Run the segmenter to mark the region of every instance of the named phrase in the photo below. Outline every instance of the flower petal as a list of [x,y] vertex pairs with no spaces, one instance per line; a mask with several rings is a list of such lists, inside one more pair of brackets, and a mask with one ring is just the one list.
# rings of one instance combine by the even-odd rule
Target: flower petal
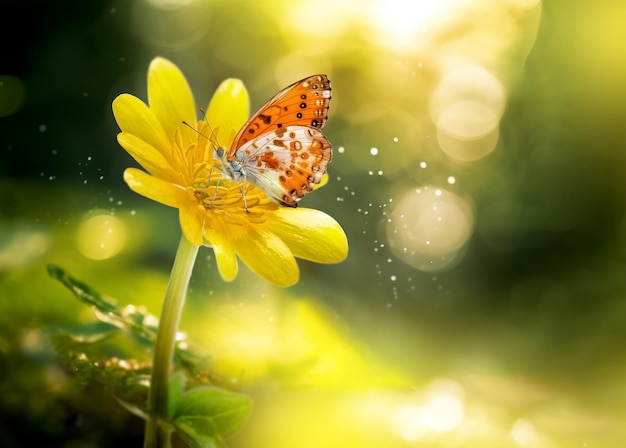
[[131,189],[135,192],[148,198],[169,206],[176,208],[190,204],[189,194],[183,188],[166,181],[162,180],[140,170],[135,168],[127,168],[124,172],[124,179]]
[[229,148],[236,134],[239,130],[247,121],[249,114],[249,98],[248,93],[242,81],[230,78],[222,82],[214,94],[207,109],[207,119],[212,128],[216,131],[216,137],[218,144],[226,148]]
[[169,140],[173,143],[176,128],[181,127],[184,141],[188,142],[197,137],[192,129],[182,125],[182,121],[188,122],[191,126],[195,126],[196,120],[196,112],[194,100],[189,86],[184,76],[177,66],[168,60],[157,56],[150,64],[148,72],[148,95],[150,108],[161,124]]
[[171,182],[175,181],[177,177],[176,173],[172,173],[172,168],[170,164],[159,151],[144,140],[132,134],[126,132],[118,133],[117,139],[119,144],[145,169],[154,176]]
[[318,210],[303,208],[291,208],[281,207],[275,213],[267,215],[269,225],[273,232],[281,238],[288,246],[291,251],[296,257],[320,263],[336,263],[345,259],[348,252],[348,244],[346,236],[342,228],[332,217]]
[[179,208],[179,218],[183,234],[189,242],[197,246],[201,246],[203,242],[203,228],[205,213],[203,208],[197,203],[191,204],[191,206]]
[[237,276],[238,268],[235,252],[224,225],[218,224],[218,228],[211,226],[205,226],[205,235],[208,242],[214,251],[219,271],[222,278],[226,281],[232,281]]
[[297,263],[293,255],[288,246],[284,243],[282,239],[273,233],[260,229],[253,229],[251,228],[243,237],[235,242],[236,251],[241,260],[254,272],[266,280],[279,286],[287,287],[297,283],[299,276],[299,271]]
[[133,135],[143,140],[156,149],[162,154],[168,156],[169,140],[160,122],[151,110],[139,99],[129,94],[123,94],[116,97],[112,104],[113,113],[117,123],[122,131]]

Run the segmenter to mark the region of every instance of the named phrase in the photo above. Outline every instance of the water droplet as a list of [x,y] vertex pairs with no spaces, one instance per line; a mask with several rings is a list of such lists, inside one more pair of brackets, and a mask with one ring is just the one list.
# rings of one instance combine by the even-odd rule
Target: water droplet
[[449,176],[447,180],[449,184],[455,184],[456,180],[454,176]]
[[425,161],[421,161],[423,162],[419,162],[421,163],[419,164],[422,169],[423,169],[427,167],[427,163]]
[[399,141],[398,137],[393,137],[393,142],[396,143]]
[[374,156],[378,155],[379,150],[377,149],[379,148],[373,147],[370,149],[370,153],[373,157]]
[[338,153],[343,154],[345,152],[345,148],[342,146],[341,146],[337,148]]

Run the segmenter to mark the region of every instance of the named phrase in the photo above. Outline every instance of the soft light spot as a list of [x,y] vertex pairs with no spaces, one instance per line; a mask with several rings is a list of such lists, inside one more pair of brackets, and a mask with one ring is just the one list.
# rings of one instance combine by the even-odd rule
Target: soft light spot
[[437,128],[437,140],[442,151],[448,156],[459,161],[468,162],[474,161],[484,157],[493,151],[497,143],[499,134],[499,122],[504,110],[505,102],[505,92],[500,80],[492,73],[479,65],[467,64],[450,70],[446,73],[431,96],[429,105],[431,117]]
[[338,153],[343,154],[345,152],[345,148],[342,146],[341,146],[337,148]]
[[510,431],[510,435],[513,440],[518,446],[523,447],[536,446],[538,441],[538,437],[534,426],[531,422],[525,419],[521,418],[515,421]]
[[110,258],[118,254],[125,246],[127,239],[126,227],[120,219],[107,213],[93,215],[84,220],[79,227],[77,235],[77,244],[79,250],[85,257],[96,260],[102,260]]
[[464,406],[460,398],[453,394],[445,391],[439,392],[431,397],[428,401],[426,406],[427,422],[429,428],[434,431],[439,432],[447,432],[452,430],[458,426],[462,421],[464,416]]
[[499,118],[487,107],[483,104],[471,101],[458,101],[447,108],[442,112],[437,123],[437,140],[442,151],[451,158],[465,162],[472,162],[487,156],[495,149],[499,136]]
[[472,234],[474,222],[474,215],[472,207],[468,201],[446,190],[428,185],[417,189],[409,189],[394,205],[390,213],[391,221],[386,223],[386,234],[392,251],[401,261],[426,272],[437,272],[448,268],[461,259],[464,247]]
[[463,422],[465,414],[464,395],[463,389],[455,382],[447,379],[437,379],[432,382],[424,392],[420,393],[408,403],[397,409],[391,416],[391,424],[403,440],[413,441],[430,436],[434,433],[443,433],[452,431],[460,426]]
[[399,409],[392,415],[391,422],[392,425],[403,440],[410,442],[418,440],[423,437],[427,433],[428,429],[426,425],[424,412],[421,406],[414,405],[408,405]]
[[0,271],[26,267],[36,260],[48,250],[52,243],[52,239],[48,232],[41,228],[32,226],[28,223],[19,222],[15,227],[0,222]]
[[19,110],[24,101],[25,93],[23,82],[19,78],[7,75],[5,76],[0,76],[0,117],[10,116]]
[[44,124],[40,124],[38,129],[39,129],[40,132],[43,133],[47,131],[47,126]]
[[370,154],[373,156],[374,156],[378,155],[379,151],[378,148],[374,147],[373,146],[370,150]]
[[454,176],[449,176],[447,180],[450,185],[451,183],[451,185],[456,183],[456,180]]

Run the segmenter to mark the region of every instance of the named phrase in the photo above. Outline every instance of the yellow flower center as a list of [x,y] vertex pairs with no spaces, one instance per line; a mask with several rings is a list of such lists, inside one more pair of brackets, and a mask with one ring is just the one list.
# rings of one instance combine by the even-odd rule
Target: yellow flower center
[[224,176],[221,170],[221,162],[214,159],[214,148],[217,144],[208,137],[213,134],[208,124],[204,121],[199,121],[196,138],[185,144],[180,132],[177,132],[173,156],[176,163],[181,168],[180,173],[182,185],[186,185],[189,192],[206,211],[208,219],[219,219],[229,224],[261,223],[265,221],[264,212],[271,210],[275,210],[279,207],[269,199],[263,191],[249,183],[237,183]]

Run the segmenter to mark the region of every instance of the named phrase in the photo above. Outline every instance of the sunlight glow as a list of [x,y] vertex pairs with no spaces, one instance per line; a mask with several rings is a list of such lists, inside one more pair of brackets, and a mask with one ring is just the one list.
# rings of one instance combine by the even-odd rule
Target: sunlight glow
[[453,8],[455,1],[447,0],[436,1],[430,0],[418,0],[410,2],[403,0],[383,0],[374,3],[369,11],[369,18],[372,25],[380,31],[380,35],[385,37],[381,41],[386,45],[396,47],[406,45],[420,32],[425,32],[432,24],[448,14]]
[[96,260],[102,260],[110,258],[116,255],[123,249],[126,244],[127,238],[126,226],[120,219],[105,212],[104,214],[98,214],[85,219],[80,225],[77,234],[77,244],[79,250],[85,257]]

